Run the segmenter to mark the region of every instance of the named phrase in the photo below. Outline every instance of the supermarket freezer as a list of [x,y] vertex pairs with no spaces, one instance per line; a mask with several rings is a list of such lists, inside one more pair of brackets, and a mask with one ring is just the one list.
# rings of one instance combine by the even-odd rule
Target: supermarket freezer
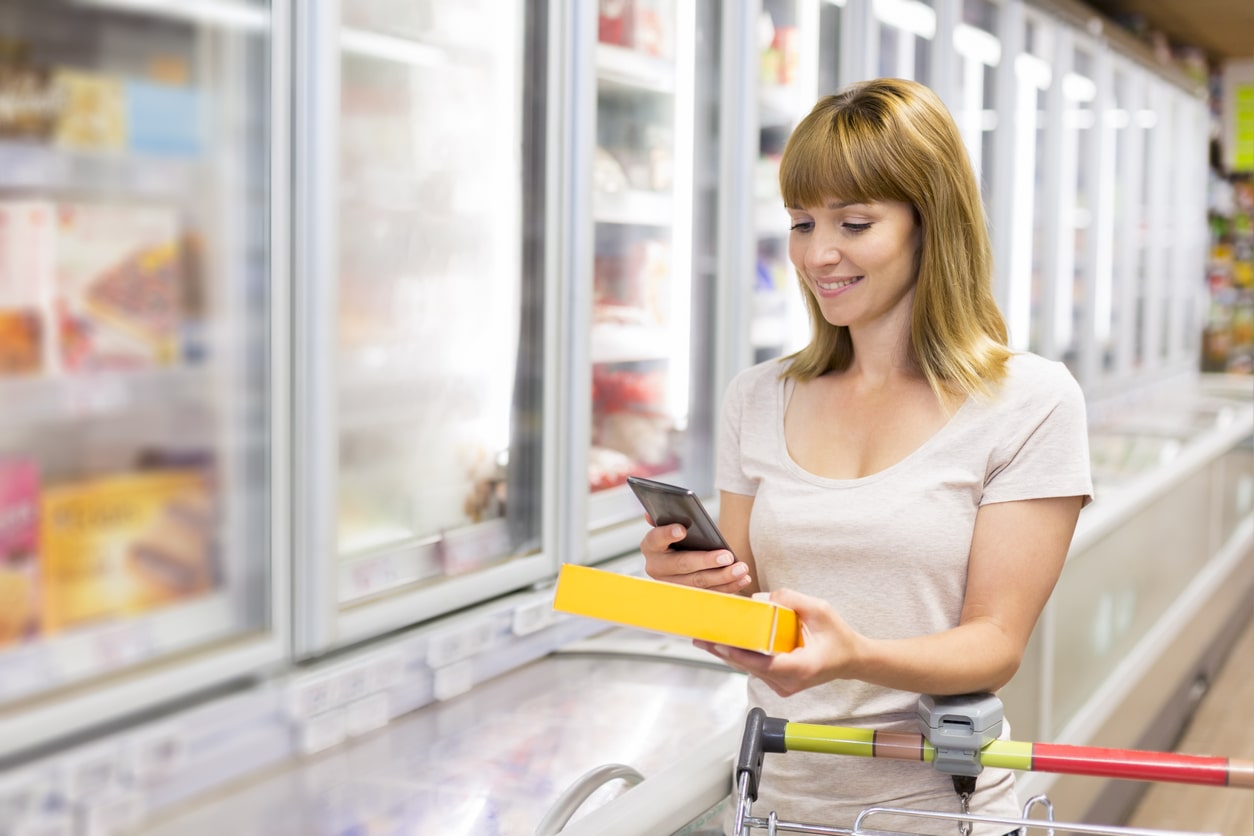
[[[731,759],[741,728],[744,708],[744,677],[690,646],[686,640],[631,630],[611,629],[500,676],[450,700],[433,703],[400,718],[378,732],[304,760],[293,761],[260,780],[165,815],[142,831],[146,836],[298,832],[306,834],[427,833],[530,834],[584,775],[606,765],[621,765],[646,782],[632,789],[632,778],[605,782],[571,810],[566,832],[607,832],[596,816],[606,803],[626,792],[650,794],[655,822],[634,821],[637,832],[675,832],[720,802],[730,791]],[[683,780],[667,778],[679,769]]]

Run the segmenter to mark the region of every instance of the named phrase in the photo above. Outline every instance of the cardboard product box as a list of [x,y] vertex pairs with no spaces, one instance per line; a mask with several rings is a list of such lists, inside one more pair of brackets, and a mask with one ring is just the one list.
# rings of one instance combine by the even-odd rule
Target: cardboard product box
[[46,141],[51,135],[61,103],[53,87],[50,69],[31,60],[31,46],[29,42],[0,36],[0,138],[39,142]]
[[178,361],[186,266],[178,211],[171,206],[75,203],[59,205],[55,263],[56,301],[60,330],[60,360],[67,372],[146,368],[171,364]]
[[55,207],[50,201],[0,201],[0,376],[32,375],[49,371],[52,352],[52,310],[54,242],[56,219]]
[[126,100],[122,78],[113,75],[67,67],[58,67],[53,72],[53,83],[60,106],[53,134],[55,145],[69,150],[95,152],[123,152],[127,145]]
[[572,564],[564,564],[559,575],[554,604],[554,610],[611,621],[628,626],[688,637],[765,653],[785,653],[801,645],[798,620],[794,611],[768,601],[706,590]]
[[0,459],[0,648],[33,637],[38,629],[38,548],[39,472],[35,461],[22,457]]
[[203,470],[191,469],[125,474],[45,489],[41,509],[41,541],[43,556],[42,628],[49,634],[91,621],[138,614],[208,593],[218,585],[219,563],[216,498]]
[[123,86],[125,95],[127,136],[130,149],[137,153],[167,156],[194,157],[204,152],[201,131],[203,102],[197,90],[183,85],[166,83],[156,83],[144,80],[127,80]]
[[36,375],[42,371],[43,321],[34,310],[10,310],[0,309],[0,377]]

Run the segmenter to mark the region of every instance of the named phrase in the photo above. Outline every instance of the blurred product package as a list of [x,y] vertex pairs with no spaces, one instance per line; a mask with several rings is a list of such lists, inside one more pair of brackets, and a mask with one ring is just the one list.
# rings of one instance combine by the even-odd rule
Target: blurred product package
[[202,249],[197,234],[184,232],[179,210],[166,204],[114,203],[55,203],[48,201],[0,201],[0,376],[149,369],[203,358],[205,297],[200,266]]
[[0,648],[32,637],[37,632],[39,583],[38,540],[39,476],[36,462],[24,457],[0,457]]
[[122,152],[127,146],[126,104],[123,80],[115,75],[66,67],[59,67],[54,70],[53,80],[60,107],[54,131],[54,145],[69,150],[85,151]]
[[58,205],[55,250],[55,279],[61,366],[68,371],[144,368],[172,364],[177,358],[183,271],[178,211],[169,206],[77,203]]
[[0,201],[0,376],[38,374],[49,368],[51,339],[52,257],[55,222],[54,205],[43,201]]
[[54,85],[50,69],[32,62],[30,54],[31,48],[28,42],[0,36],[0,138],[21,140],[46,141],[52,136],[60,110],[61,99]]
[[206,594],[218,586],[219,567],[217,516],[212,488],[203,469],[176,469],[102,477],[48,488],[43,492],[40,521],[40,547],[42,562],[42,631],[48,635],[92,621],[133,615]]

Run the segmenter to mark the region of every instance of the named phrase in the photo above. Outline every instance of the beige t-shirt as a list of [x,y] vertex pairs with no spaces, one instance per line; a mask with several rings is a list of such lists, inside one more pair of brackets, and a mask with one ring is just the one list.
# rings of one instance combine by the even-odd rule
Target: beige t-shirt
[[[1084,398],[1078,385],[1064,365],[1023,352],[1010,358],[1007,378],[990,399],[968,398],[941,430],[901,462],[868,477],[846,480],[823,478],[799,468],[786,451],[782,417],[794,384],[779,379],[784,362],[773,360],[744,370],[732,382],[724,398],[718,444],[717,489],[754,497],[749,536],[762,591],[787,587],[826,599],[854,629],[874,638],[893,639],[936,633],[957,626],[963,602],[968,559],[977,509],[983,504],[1046,497],[1083,495],[1088,502],[1092,493]],[[775,810],[781,819],[848,828],[863,807],[877,805],[958,812],[958,800],[950,776],[915,762],[793,752],[766,756],[756,816]],[[749,706],[761,706],[769,716],[791,721],[917,732],[917,694],[846,680],[824,684],[783,699],[753,677],[748,684]],[[1010,771],[987,769],[979,776],[972,811],[1015,818],[1022,813]],[[953,836],[959,828],[951,821],[876,817],[866,823],[873,829]],[[1002,833],[1009,827],[977,828],[976,833]],[[1006,706],[1006,737],[1013,706]]]

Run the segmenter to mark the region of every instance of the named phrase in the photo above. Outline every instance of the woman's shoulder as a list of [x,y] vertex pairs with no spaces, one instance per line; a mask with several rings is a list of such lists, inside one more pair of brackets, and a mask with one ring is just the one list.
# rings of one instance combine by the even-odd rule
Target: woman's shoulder
[[1067,387],[1078,386],[1075,377],[1064,362],[1056,360],[1049,360],[1030,351],[1015,351],[1006,362],[1006,378],[1011,384],[1023,386],[1060,386]]
[[1007,395],[1032,399],[1051,396],[1055,399],[1059,398],[1082,397],[1079,384],[1065,364],[1030,352],[1015,352],[1006,362],[1007,373],[1002,385]]
[[738,392],[744,396],[757,395],[776,391],[787,368],[787,358],[773,358],[747,367],[741,370],[734,375],[729,386],[729,392]]

